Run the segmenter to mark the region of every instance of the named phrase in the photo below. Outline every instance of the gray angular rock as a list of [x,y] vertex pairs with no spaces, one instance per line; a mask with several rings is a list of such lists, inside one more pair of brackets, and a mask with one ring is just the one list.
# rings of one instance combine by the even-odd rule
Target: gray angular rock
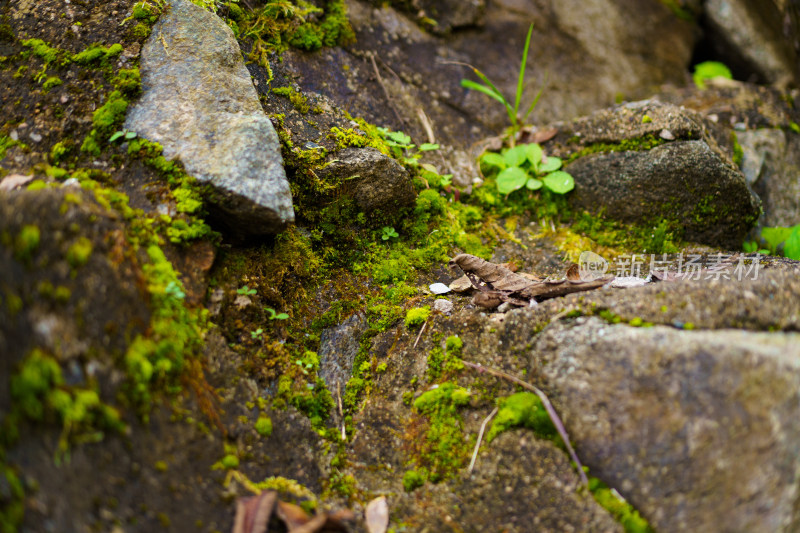
[[739,531],[758,532],[797,531],[800,523],[797,511],[800,463],[800,336],[792,333],[758,333],[730,330],[708,331],[681,331],[666,327],[640,328],[609,324],[596,318],[581,318],[568,325],[554,324],[541,333],[532,351],[530,375],[540,372],[557,394],[556,404],[582,459],[596,475],[619,490],[660,531]]
[[741,173],[702,140],[668,143],[646,151],[611,152],[594,154],[580,159],[567,167],[567,171],[573,175],[576,185],[569,201],[574,205],[597,212],[601,210],[609,217],[620,221],[646,223],[659,216],[675,221],[684,229],[684,238],[691,241],[736,249],[759,216],[759,201],[749,190]]
[[166,158],[181,160],[189,173],[214,187],[209,200],[224,222],[233,232],[246,235],[277,233],[294,220],[291,194],[283,166],[278,137],[270,121],[263,112],[232,30],[215,15],[185,0],[174,0],[169,10],[159,19],[141,53],[143,95],[128,113],[125,127],[148,139],[163,144]]
[[399,207],[410,205],[414,200],[415,194],[409,173],[396,161],[386,156],[374,148],[348,148],[334,153],[329,164],[320,172],[320,176],[329,179],[341,179],[343,184],[342,191],[353,196],[359,208],[368,213],[377,209],[394,211]]

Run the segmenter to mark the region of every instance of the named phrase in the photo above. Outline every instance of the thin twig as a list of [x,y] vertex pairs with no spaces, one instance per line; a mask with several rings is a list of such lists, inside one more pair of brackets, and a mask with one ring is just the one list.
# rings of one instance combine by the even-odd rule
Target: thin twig
[[484,420],[482,423],[474,450],[468,470],[471,473],[474,467],[484,432],[487,424],[491,419],[498,411],[497,405],[491,412]]
[[374,52],[369,54],[372,66],[378,82],[383,91],[385,97],[390,107],[394,113],[400,124],[405,124],[405,122],[395,107],[392,100],[390,95],[384,83],[375,60],[375,56]]
[[494,376],[507,380],[523,387],[535,393],[541,400],[551,420],[555,426],[566,446],[570,456],[575,463],[580,477],[583,483],[588,486],[588,480],[578,457],[570,443],[569,437],[563,424],[551,403],[545,393],[536,387],[516,377],[504,372],[477,364],[466,361],[461,361],[464,365],[480,372],[486,372]]
[[343,408],[341,396],[340,391],[340,383],[337,379],[337,393],[338,407],[340,415],[341,421],[341,437],[342,441],[346,441],[346,430],[344,417],[343,412]]
[[427,325],[427,319],[423,324],[412,348],[413,349],[415,349]]

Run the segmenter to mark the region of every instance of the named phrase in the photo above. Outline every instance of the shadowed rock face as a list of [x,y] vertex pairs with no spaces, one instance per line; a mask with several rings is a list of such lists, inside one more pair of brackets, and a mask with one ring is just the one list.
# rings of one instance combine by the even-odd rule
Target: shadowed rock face
[[125,127],[146,138],[161,143],[166,157],[181,160],[188,171],[199,180],[213,186],[212,209],[233,232],[246,235],[277,233],[294,220],[291,194],[283,166],[278,137],[269,119],[264,115],[232,31],[217,17],[186,0],[174,0],[171,8],[160,19],[142,50],[141,65],[144,94],[128,114]]
[[581,455],[593,472],[610,482],[646,515],[658,531],[714,530],[719,531],[797,531],[796,501],[800,434],[796,421],[800,396],[800,340],[796,334],[775,334],[734,331],[678,331],[666,327],[634,328],[624,325],[611,325],[593,317],[547,328],[534,346],[532,363],[558,392],[564,416]]

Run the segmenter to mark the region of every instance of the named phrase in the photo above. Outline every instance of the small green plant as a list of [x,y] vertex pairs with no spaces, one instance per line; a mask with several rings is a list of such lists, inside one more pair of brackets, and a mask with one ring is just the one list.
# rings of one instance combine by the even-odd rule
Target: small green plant
[[384,226],[382,229],[382,240],[386,241],[390,239],[399,237],[399,234],[395,231],[394,227]]
[[259,339],[264,332],[263,328],[259,328],[251,332],[251,338],[253,339]]
[[499,170],[496,180],[498,192],[507,195],[524,187],[532,191],[540,189],[544,187],[557,194],[565,194],[574,188],[574,179],[570,174],[560,169],[563,163],[561,159],[556,157],[547,157],[538,143],[532,143],[505,149],[500,153],[489,152],[480,157],[482,165]]
[[707,61],[695,65],[693,76],[694,82],[699,89],[706,89],[706,81],[712,80],[716,78],[721,78],[731,80],[732,78],[732,74],[728,67],[722,63],[713,61]]
[[179,283],[173,280],[168,283],[165,288],[165,294],[177,300],[183,300],[186,296],[184,291]]
[[111,135],[108,140],[110,142],[114,142],[120,138],[124,138],[124,140],[129,140],[133,139],[137,137],[137,133],[132,131],[124,130],[120,130]]
[[289,318],[289,315],[285,313],[277,313],[274,309],[269,307],[264,308],[269,314],[268,320],[285,320]]
[[461,85],[466,88],[477,91],[501,103],[506,110],[511,124],[510,137],[512,143],[525,122],[536,106],[542,94],[543,87],[539,91],[525,113],[520,117],[519,112],[524,85],[524,79],[528,55],[533,28],[531,23],[526,39],[523,51],[516,92],[513,106],[489,79],[477,68],[467,65],[485,84],[481,84],[471,80],[461,79]]
[[782,255],[785,257],[796,260],[800,260],[800,224],[790,227],[766,227],[762,228],[760,236],[760,242],[752,241],[745,242],[743,246],[744,250],[749,253],[755,252],[776,255]]
[[245,285],[237,289],[237,294],[242,295],[251,296],[256,294],[258,292],[254,289],[250,289],[247,285]]
[[412,143],[412,139],[402,131],[391,131],[386,128],[378,127],[377,129],[384,141],[391,149],[395,158],[407,164],[412,165],[416,164],[422,156],[422,152],[437,150],[441,147],[437,144],[429,143],[424,143],[418,146]]

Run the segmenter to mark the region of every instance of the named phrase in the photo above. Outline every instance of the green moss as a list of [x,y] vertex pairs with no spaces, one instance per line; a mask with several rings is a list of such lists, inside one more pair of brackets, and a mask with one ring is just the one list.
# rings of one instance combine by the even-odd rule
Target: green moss
[[444,376],[446,378],[453,373],[462,369],[463,365],[459,357],[463,345],[461,340],[455,336],[449,336],[444,344],[444,348],[437,343],[431,350],[428,356],[427,365],[427,375],[430,382],[434,382]]
[[134,37],[139,40],[143,40],[150,36],[151,30],[150,26],[146,24],[140,22],[135,25],[131,31]]
[[42,86],[44,91],[47,92],[51,90],[51,89],[55,87],[63,84],[63,81],[59,78],[55,76],[51,76],[46,79]]
[[70,149],[69,144],[65,141],[60,141],[55,144],[51,150],[50,155],[51,162],[54,164],[58,164],[66,158],[69,153]]
[[427,472],[423,470],[423,471],[414,470],[410,470],[405,472],[402,482],[405,491],[410,492],[422,486],[425,482],[427,478]]
[[626,501],[597,478],[591,477],[589,483],[589,488],[595,500],[615,518],[623,527],[626,533],[654,533],[648,522]]
[[733,148],[732,160],[736,166],[741,167],[743,161],[744,153],[742,148],[738,141],[738,138],[735,131],[730,131],[730,137]]
[[525,427],[533,430],[537,436],[550,440],[559,440],[557,431],[538,396],[530,392],[519,392],[504,399],[499,403],[500,408],[486,436],[487,443],[491,441],[504,431],[513,427]]
[[226,469],[233,469],[238,468],[239,464],[239,458],[232,454],[228,454],[222,458],[220,462],[222,466]]
[[257,420],[255,425],[255,429],[257,433],[263,437],[269,437],[272,433],[273,428],[271,419],[266,414],[262,413]]
[[5,533],[16,533],[19,529],[24,517],[25,507],[25,492],[24,487],[15,469],[6,463],[2,453],[2,449],[0,449],[0,486],[4,487],[2,495],[2,508],[0,511],[0,532]]
[[30,49],[33,54],[34,55],[42,60],[46,65],[54,62],[63,54],[59,49],[51,47],[49,44],[39,39],[28,39],[23,41],[22,42],[23,46]]
[[411,328],[420,326],[427,320],[431,313],[429,306],[423,306],[425,307],[413,308],[408,310],[406,314],[405,321],[406,327]]
[[587,146],[580,150],[570,154],[564,164],[568,164],[582,157],[597,153],[628,151],[642,151],[649,150],[668,142],[654,134],[649,134],[642,137],[630,139],[625,139],[616,143],[594,143]]
[[72,56],[71,60],[75,63],[84,66],[88,66],[98,64],[103,64],[112,59],[118,56],[122,53],[123,49],[122,44],[116,43],[109,47],[105,47],[99,44],[94,44],[82,51]]
[[27,262],[31,259],[33,254],[37,249],[39,245],[41,236],[39,228],[35,225],[24,225],[17,235],[14,242],[14,254],[17,259],[21,261]]
[[296,110],[301,113],[304,114],[308,113],[310,109],[308,102],[305,96],[298,92],[293,87],[279,87],[272,89],[272,93],[289,98],[290,101]]
[[86,264],[90,257],[93,250],[92,241],[85,237],[81,237],[74,242],[67,251],[66,260],[73,269],[76,269]]
[[414,401],[414,408],[428,418],[428,426],[424,436],[416,441],[417,451],[413,460],[417,465],[417,470],[424,468],[428,473],[427,479],[435,483],[447,478],[464,465],[469,455],[470,439],[466,438],[463,431],[463,422],[457,408],[468,404],[471,396],[469,391],[451,382],[441,383],[437,388],[425,392]]
[[0,161],[5,157],[7,149],[19,144],[21,144],[17,141],[15,141],[9,137],[5,135],[0,134]]

